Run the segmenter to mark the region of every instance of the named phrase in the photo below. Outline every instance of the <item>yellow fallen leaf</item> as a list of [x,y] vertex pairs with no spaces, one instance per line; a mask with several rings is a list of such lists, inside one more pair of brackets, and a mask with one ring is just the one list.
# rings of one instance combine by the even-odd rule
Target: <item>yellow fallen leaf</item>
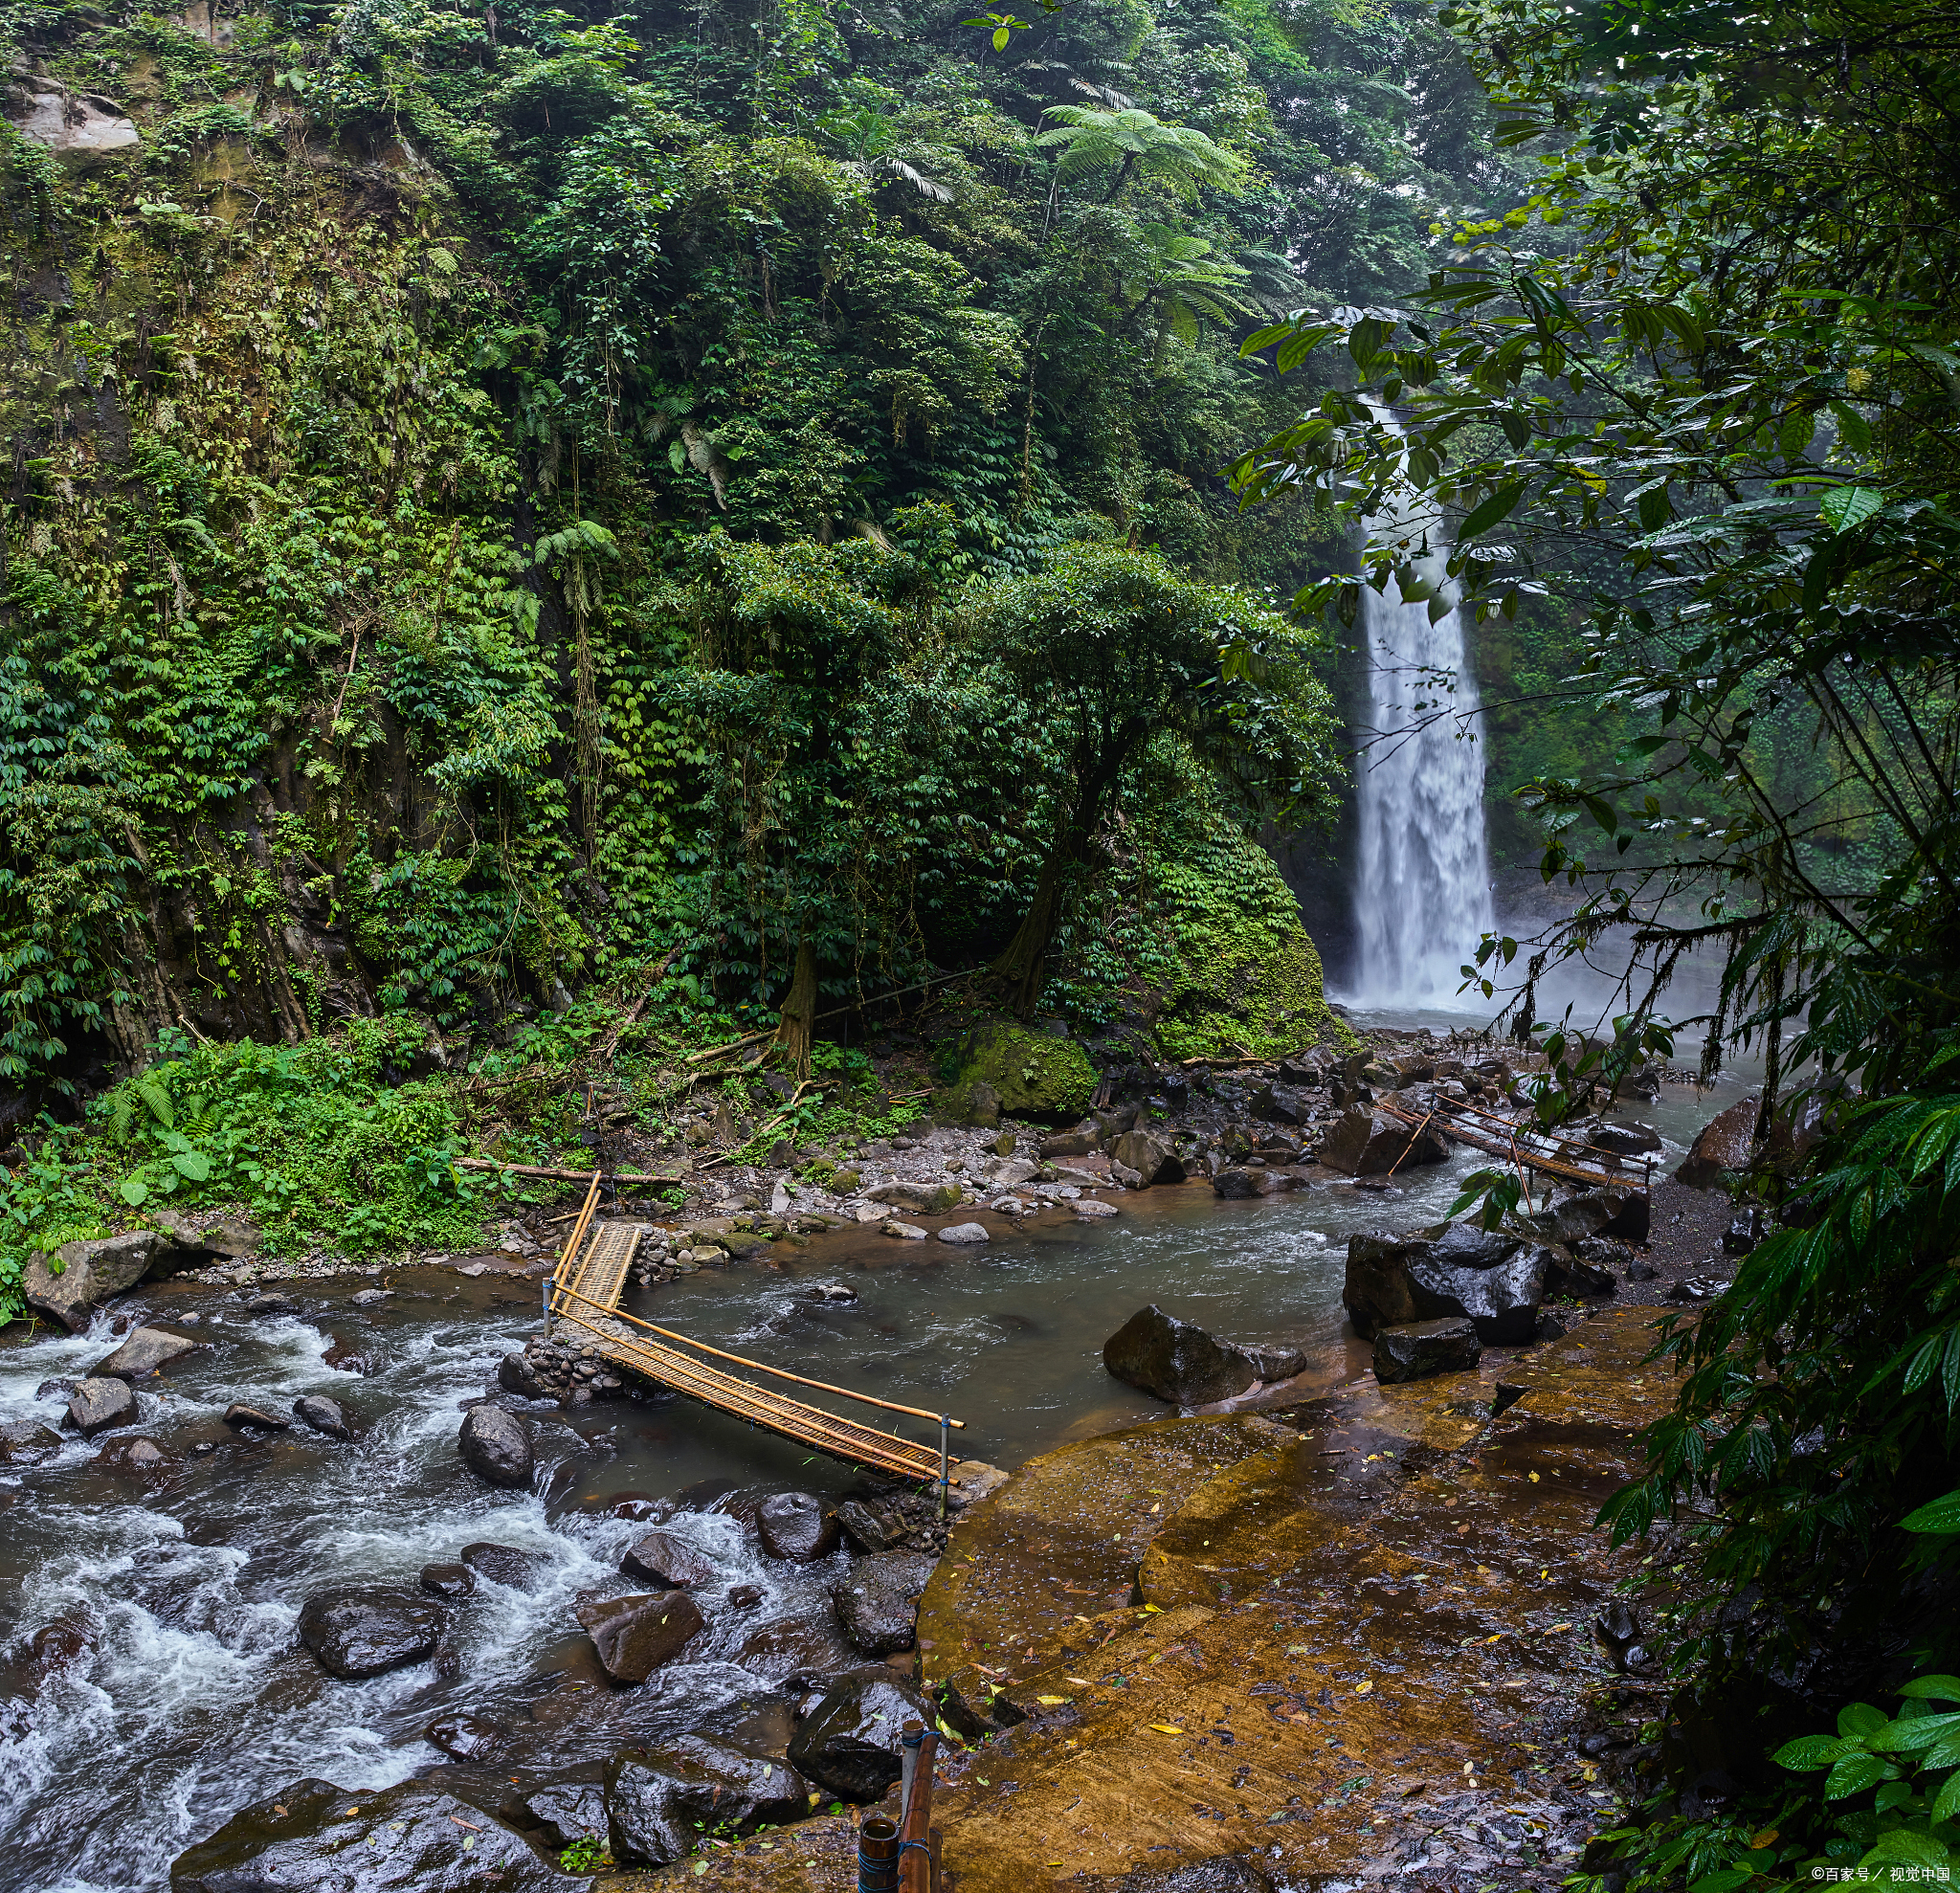
[[1494,1635],[1483,1640],[1488,1645],[1495,1645],[1501,1641],[1501,1635]]
[[1182,1726],[1165,1724],[1153,1724],[1148,1726],[1153,1729],[1169,1735],[1179,1735],[1186,1732]]
[[1540,1475],[1534,1471],[1527,1475],[1530,1482],[1540,1482]]
[[1370,1692],[1373,1686],[1371,1680],[1363,1681],[1357,1684],[1354,1692],[1358,1695],[1365,1695]]
[[1066,1704],[1070,1699],[1058,1695],[1039,1695],[1036,1699],[1037,1703],[1044,1704],[1053,1705]]
[[1152,1604],[1145,1604],[1144,1609],[1146,1615],[1161,1614],[1161,1608]]

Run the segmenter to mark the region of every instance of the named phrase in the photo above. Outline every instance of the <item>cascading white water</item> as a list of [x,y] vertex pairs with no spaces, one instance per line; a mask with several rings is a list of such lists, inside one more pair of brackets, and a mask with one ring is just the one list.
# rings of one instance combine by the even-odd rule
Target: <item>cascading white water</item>
[[[1427,602],[1406,602],[1393,583],[1382,593],[1365,588],[1362,596],[1371,707],[1371,739],[1357,772],[1361,843],[1354,899],[1360,947],[1353,996],[1366,1005],[1457,1006],[1463,964],[1472,961],[1480,936],[1494,927],[1483,807],[1483,761],[1475,714],[1481,701],[1466,656],[1461,619],[1455,606],[1432,624]],[[1440,586],[1446,550],[1437,525],[1429,525],[1430,553],[1416,563],[1424,581]],[[1399,537],[1421,526],[1398,514],[1370,522],[1375,537]]]

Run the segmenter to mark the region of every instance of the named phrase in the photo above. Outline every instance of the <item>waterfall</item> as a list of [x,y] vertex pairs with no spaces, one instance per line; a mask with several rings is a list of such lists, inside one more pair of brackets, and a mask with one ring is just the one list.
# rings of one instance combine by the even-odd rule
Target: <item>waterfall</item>
[[[1362,619],[1369,663],[1372,743],[1358,764],[1360,851],[1354,900],[1360,947],[1354,996],[1363,1004],[1456,1007],[1461,965],[1472,961],[1480,936],[1494,926],[1484,820],[1482,753],[1474,716],[1480,700],[1466,658],[1461,619],[1456,606],[1431,624],[1426,602],[1406,603],[1392,582],[1384,593],[1364,588]],[[1416,564],[1426,582],[1441,585],[1446,548],[1432,515],[1428,527],[1433,551]],[[1399,537],[1418,523],[1392,513],[1370,521],[1371,535]]]

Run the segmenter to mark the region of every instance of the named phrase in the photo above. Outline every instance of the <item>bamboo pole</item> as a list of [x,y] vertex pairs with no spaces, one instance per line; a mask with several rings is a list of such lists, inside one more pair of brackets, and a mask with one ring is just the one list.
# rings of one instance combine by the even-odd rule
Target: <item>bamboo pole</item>
[[754,1370],[889,1411],[940,1423],[944,1419],[947,1426],[964,1430],[967,1423],[931,1412],[880,1399],[846,1388],[822,1382],[724,1350],[616,1309],[608,1308],[574,1290],[567,1290],[573,1298],[616,1319]]
[[848,1460],[876,1467],[903,1479],[928,1479],[934,1469],[929,1450],[902,1438],[843,1419],[783,1395],[775,1395],[653,1343],[621,1339],[579,1316],[568,1314],[560,1317],[598,1337],[605,1356],[732,1415]]
[[900,1885],[902,1893],[931,1893],[931,1853],[928,1834],[938,1734],[921,1725],[907,1725],[902,1737],[911,1767],[904,1800],[900,1840]]

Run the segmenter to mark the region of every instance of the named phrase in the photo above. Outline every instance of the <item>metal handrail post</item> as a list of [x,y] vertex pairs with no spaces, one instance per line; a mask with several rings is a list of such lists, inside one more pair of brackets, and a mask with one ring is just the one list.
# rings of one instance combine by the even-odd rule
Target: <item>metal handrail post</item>
[[949,1429],[951,1424],[950,1415],[942,1414],[939,1418],[940,1434],[940,1469],[938,1505],[938,1519],[943,1524],[947,1516],[949,1466]]

